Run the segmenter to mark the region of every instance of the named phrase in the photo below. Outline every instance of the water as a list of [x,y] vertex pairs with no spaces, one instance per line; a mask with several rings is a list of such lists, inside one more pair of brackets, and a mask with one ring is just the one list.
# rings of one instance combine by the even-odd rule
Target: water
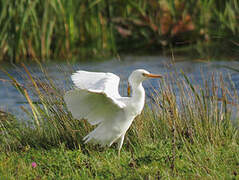
[[[111,72],[117,74],[121,79],[120,87],[122,95],[126,95],[127,78],[131,72],[135,69],[142,68],[147,70],[153,73],[159,73],[163,75],[167,75],[176,71],[179,72],[183,70],[187,76],[191,79],[193,84],[195,84],[203,86],[203,80],[202,73],[205,79],[209,78],[213,73],[217,76],[214,76],[218,78],[220,73],[225,79],[229,81],[228,77],[229,73],[236,88],[239,92],[239,73],[222,67],[222,66],[226,65],[235,68],[239,69],[239,62],[233,61],[222,61],[204,62],[188,61],[172,62],[169,58],[165,57],[155,56],[142,56],[138,57],[134,56],[127,56],[120,60],[114,59],[109,61],[99,62],[81,63],[73,65],[68,65],[63,63],[59,64],[54,63],[50,63],[45,66],[50,77],[52,79],[58,84],[63,87],[63,91],[70,87],[67,85],[66,87],[66,82],[70,82],[70,74],[76,70],[80,69],[84,70],[93,71]],[[22,106],[27,106],[25,98],[11,85],[9,81],[1,81],[4,80],[8,80],[7,75],[0,71],[0,110],[5,111],[12,113],[21,118],[25,118],[25,113],[23,113],[19,107]],[[22,78],[19,72],[24,70],[22,67],[15,67],[9,66],[4,68],[21,83],[24,84],[25,82]],[[159,85],[158,84],[157,80],[150,80],[150,84],[149,82],[143,83],[146,90],[147,98],[148,100],[150,96],[149,88],[152,86],[157,89]],[[29,65],[27,66],[35,76],[43,79],[43,75],[39,67],[34,65]]]

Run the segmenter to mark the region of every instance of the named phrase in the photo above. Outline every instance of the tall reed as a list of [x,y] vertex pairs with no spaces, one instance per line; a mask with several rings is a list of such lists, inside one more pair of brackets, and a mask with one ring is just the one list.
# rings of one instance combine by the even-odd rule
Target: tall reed
[[87,56],[105,56],[114,55],[119,52],[135,48],[156,47],[156,48],[173,44],[177,46],[181,44],[192,44],[196,43],[222,41],[238,43],[238,18],[239,6],[237,0],[221,1],[214,0],[210,1],[201,0],[197,1],[176,0],[178,1],[164,0],[160,1],[154,0],[119,1],[99,0],[90,1],[84,0],[80,1],[74,0],[59,0],[43,1],[37,0],[33,1],[27,0],[0,0],[0,61],[4,60],[14,62],[20,62],[23,60],[37,60],[46,61],[50,59],[69,59],[73,60],[76,55]]

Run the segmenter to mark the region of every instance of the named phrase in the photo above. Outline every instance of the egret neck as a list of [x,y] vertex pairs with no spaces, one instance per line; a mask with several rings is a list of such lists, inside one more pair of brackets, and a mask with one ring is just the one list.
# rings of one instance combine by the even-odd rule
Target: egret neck
[[136,114],[141,113],[141,112],[144,106],[145,98],[145,91],[143,87],[142,82],[138,81],[134,81],[132,84],[130,81],[130,85],[132,90],[132,94],[130,98],[131,105],[133,109],[134,109],[136,110],[131,112],[133,112],[138,113]]
[[138,83],[140,84],[135,84],[131,85],[132,89],[132,97],[131,97],[133,102],[141,102],[145,100],[145,91],[142,85],[142,83]]

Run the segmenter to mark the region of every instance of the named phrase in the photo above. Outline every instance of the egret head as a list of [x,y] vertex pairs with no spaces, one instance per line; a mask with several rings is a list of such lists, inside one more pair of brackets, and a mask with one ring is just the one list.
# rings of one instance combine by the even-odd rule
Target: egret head
[[131,85],[143,83],[142,82],[145,80],[151,78],[162,78],[162,76],[157,74],[152,74],[149,72],[143,69],[138,69],[134,71],[133,71],[129,77],[129,82]]

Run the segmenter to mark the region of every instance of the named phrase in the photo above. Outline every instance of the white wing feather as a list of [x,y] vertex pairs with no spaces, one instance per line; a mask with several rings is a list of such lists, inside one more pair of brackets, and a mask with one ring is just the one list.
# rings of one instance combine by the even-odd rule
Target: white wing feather
[[82,71],[78,71],[72,75],[72,79],[77,88],[74,90],[69,91],[65,94],[64,99],[66,103],[68,108],[71,112],[74,118],[79,119],[86,118],[90,124],[95,125],[101,122],[110,121],[114,116],[114,115],[127,105],[117,99],[120,98],[119,92],[118,94],[119,77],[111,73],[99,73]]
[[93,72],[83,71],[78,71],[71,76],[72,80],[76,86],[77,87],[80,89],[84,89],[91,92],[104,93],[108,96],[106,97],[115,98],[119,98],[120,96],[118,90],[118,89],[120,78],[116,75],[112,73]]
[[105,121],[110,120],[112,114],[117,113],[121,108],[114,103],[113,102],[113,101],[104,94],[102,93],[93,93],[89,91],[85,90],[75,89],[76,90],[71,90],[66,93],[64,97],[64,99],[67,105],[67,107],[71,112],[74,118],[79,119],[87,119],[88,121],[91,125],[95,125],[101,122]]

